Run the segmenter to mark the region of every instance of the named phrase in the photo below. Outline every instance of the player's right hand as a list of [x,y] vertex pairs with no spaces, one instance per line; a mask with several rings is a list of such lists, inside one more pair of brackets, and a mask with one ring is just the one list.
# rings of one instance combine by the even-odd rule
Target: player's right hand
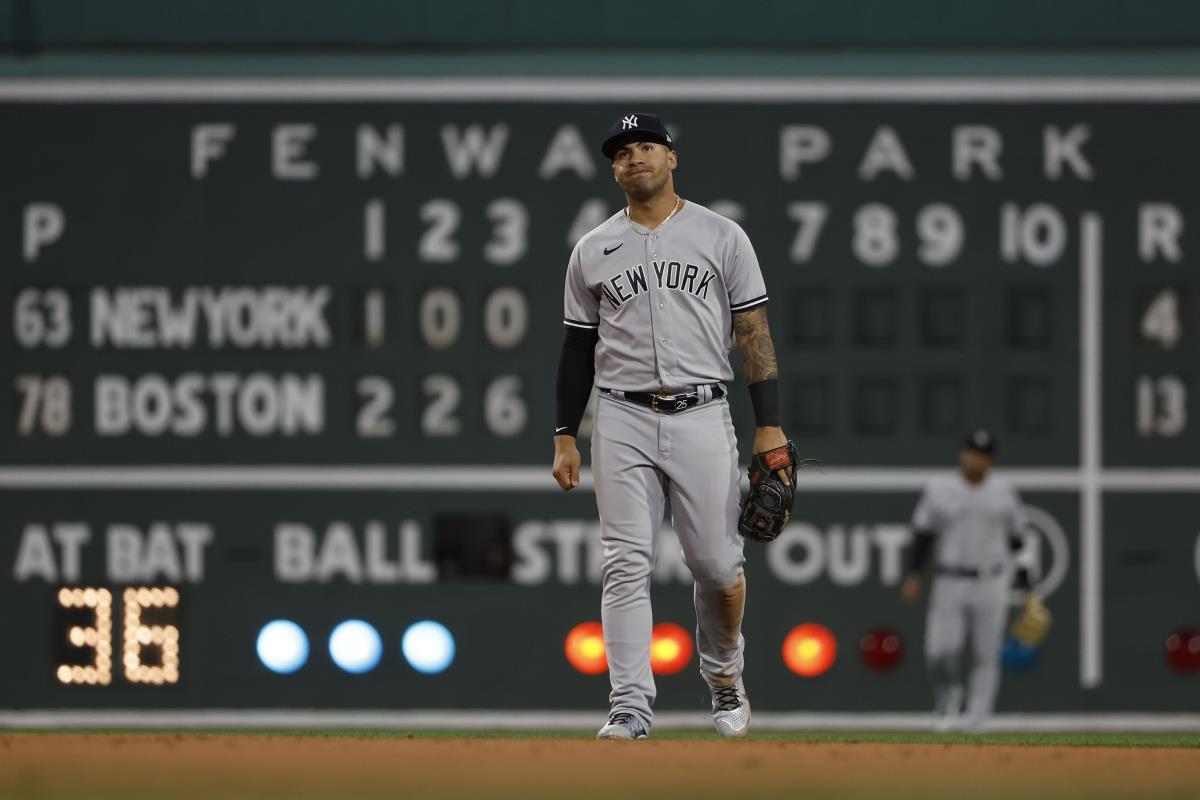
[[581,457],[576,447],[575,437],[564,435],[554,436],[555,452],[552,473],[561,488],[565,491],[569,491],[579,485]]
[[911,575],[904,580],[901,589],[901,595],[905,602],[909,604],[915,604],[920,600],[922,592],[922,583],[920,578],[915,575]]

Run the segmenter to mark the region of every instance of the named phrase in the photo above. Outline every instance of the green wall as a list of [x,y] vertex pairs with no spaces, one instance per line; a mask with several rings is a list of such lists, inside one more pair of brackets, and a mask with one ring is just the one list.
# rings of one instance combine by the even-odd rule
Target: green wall
[[202,3],[185,0],[127,0],[100,4],[67,0],[7,0],[0,4],[0,43],[23,48],[84,47],[253,47],[393,47],[632,46],[674,49],[693,47],[1027,47],[1182,46],[1200,41],[1200,17],[1189,0],[1081,0],[985,2],[950,0],[768,1],[731,4],[715,0],[625,8],[601,2],[550,3],[521,0],[489,2],[393,2],[362,0],[334,3],[323,0],[214,0]]

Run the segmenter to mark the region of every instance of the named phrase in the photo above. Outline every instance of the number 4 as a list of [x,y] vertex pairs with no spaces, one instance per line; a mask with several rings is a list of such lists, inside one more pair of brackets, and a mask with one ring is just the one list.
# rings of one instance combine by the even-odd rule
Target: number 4
[[1144,340],[1159,342],[1165,351],[1173,349],[1181,337],[1182,329],[1179,319],[1177,293],[1173,288],[1167,288],[1159,292],[1150,303],[1142,317],[1140,329]]

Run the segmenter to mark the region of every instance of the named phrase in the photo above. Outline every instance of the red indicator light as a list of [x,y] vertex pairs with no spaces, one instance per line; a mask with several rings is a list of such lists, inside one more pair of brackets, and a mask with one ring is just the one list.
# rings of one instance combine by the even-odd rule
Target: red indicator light
[[813,623],[806,623],[793,628],[783,642],[783,657],[786,664],[793,672],[804,677],[815,677],[827,671],[832,665],[836,657],[837,648],[836,641],[831,632],[823,626]]
[[568,661],[573,667],[584,674],[595,675],[605,673],[608,667],[602,629],[600,622],[586,622],[576,625],[568,634],[565,644],[565,654]]
[[1181,672],[1191,672],[1200,668],[1200,633],[1193,629],[1181,628],[1171,633],[1167,638],[1164,646],[1165,656],[1172,667]]
[[861,656],[865,664],[874,671],[890,671],[898,665],[903,656],[903,644],[898,634],[886,627],[878,627],[869,631],[861,638],[859,643]]
[[651,653],[651,668],[654,673],[667,675],[678,673],[690,663],[694,649],[690,633],[682,627],[673,623],[666,622],[655,625],[652,632]]

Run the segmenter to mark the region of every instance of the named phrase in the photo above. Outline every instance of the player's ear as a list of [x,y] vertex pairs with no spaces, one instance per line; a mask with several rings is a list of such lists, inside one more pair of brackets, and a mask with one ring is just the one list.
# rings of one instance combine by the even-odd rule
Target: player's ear
[[678,156],[677,152],[673,149],[668,149],[668,159],[669,169],[674,170],[678,165]]

